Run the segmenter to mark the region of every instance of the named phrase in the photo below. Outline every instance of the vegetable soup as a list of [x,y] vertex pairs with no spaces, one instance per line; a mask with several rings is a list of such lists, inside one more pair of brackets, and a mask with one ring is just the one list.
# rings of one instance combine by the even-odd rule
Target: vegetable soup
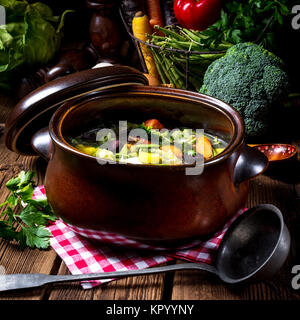
[[215,134],[183,127],[177,128],[166,128],[158,119],[151,119],[141,123],[137,123],[122,121],[103,121],[100,125],[83,132],[69,139],[69,143],[80,152],[108,161],[123,163],[161,165],[171,165],[190,164],[200,159],[204,161],[209,160],[223,152],[227,145],[226,142]]

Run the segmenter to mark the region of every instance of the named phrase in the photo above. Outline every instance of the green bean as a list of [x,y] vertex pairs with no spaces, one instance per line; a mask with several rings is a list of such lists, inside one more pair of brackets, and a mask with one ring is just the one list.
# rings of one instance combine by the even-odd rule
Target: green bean
[[166,78],[163,70],[162,69],[161,64],[157,55],[157,53],[155,49],[153,48],[151,48],[152,53],[156,66],[157,70],[159,74],[163,84],[167,84],[168,82]]
[[[202,76],[199,76],[199,72],[195,73],[191,72],[191,70],[189,70],[188,75],[188,81],[191,85],[197,89],[199,89],[202,85]],[[177,68],[177,71],[180,76],[185,79],[186,79],[186,75],[185,71],[179,70],[181,69]],[[185,70],[185,66],[182,65],[183,70]],[[171,57],[169,58],[173,59],[173,57]],[[187,87],[186,89],[188,89]]]
[[156,55],[159,62],[160,60],[160,64],[164,73],[168,79],[170,84],[171,84],[175,87],[176,87],[175,83],[173,81],[172,75],[171,77],[170,75],[164,61],[164,59],[160,53],[158,52],[156,52]]
[[153,148],[157,148],[161,147],[157,144],[135,144],[134,147],[137,148],[143,148],[141,149],[147,148],[145,149]]
[[178,40],[181,41],[185,41],[185,38],[181,36],[181,35],[174,31],[170,29],[164,28],[159,26],[155,26],[155,29],[157,29],[164,33],[167,36],[173,37],[173,38]]
[[166,41],[166,37],[164,37],[156,35],[152,34],[154,35],[148,35],[147,38],[151,39],[153,41]]
[[[165,34],[165,38],[156,34],[150,35],[149,40],[151,44],[159,46],[162,50],[158,50],[151,48],[156,65],[162,81],[165,84],[169,82],[176,88],[186,88],[187,84],[195,88],[198,90],[202,84],[204,73],[211,62],[223,56],[225,51],[233,45],[224,41],[217,46],[213,44],[208,44],[208,36],[200,32],[179,27],[175,28],[162,27],[156,26],[155,28]],[[224,52],[218,53],[213,52],[212,50],[224,51]],[[189,52],[189,57],[184,52]],[[187,58],[189,58],[189,64],[187,64]],[[189,68],[188,73],[186,72],[186,68]],[[193,52],[203,52],[198,54]],[[168,49],[173,49],[174,51]]]
[[187,29],[183,28],[182,30],[181,28],[181,33],[185,35],[188,39],[193,41],[201,45],[204,45],[201,42],[201,38],[191,31]]
[[185,84],[181,78],[178,73],[178,71],[174,63],[168,59],[165,59],[165,62],[174,78],[173,78],[176,85],[176,88],[181,88],[181,89],[185,88]]

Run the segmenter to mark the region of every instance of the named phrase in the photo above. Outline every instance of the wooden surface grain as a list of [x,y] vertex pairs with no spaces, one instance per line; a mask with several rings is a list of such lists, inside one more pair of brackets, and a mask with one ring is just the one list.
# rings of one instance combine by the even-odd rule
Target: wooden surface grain
[[[120,300],[253,300],[298,300],[300,296],[297,290],[292,289],[291,284],[292,275],[291,270],[292,266],[300,263],[299,251],[300,241],[300,185],[299,162],[287,165],[285,174],[279,177],[267,173],[252,180],[250,184],[250,191],[247,206],[252,207],[261,203],[271,203],[279,207],[282,211],[292,237],[292,247],[290,255],[285,265],[279,273],[271,279],[250,284],[243,284],[236,286],[225,285],[215,276],[202,272],[185,271],[172,274],[147,276],[123,279],[105,284],[89,290],[83,290],[79,283],[54,285],[36,289],[15,291],[6,293],[0,293],[0,300]],[[39,272],[49,274],[68,274],[69,272],[66,266],[52,249],[46,250],[28,249],[20,250],[17,245],[0,239],[0,266],[4,267],[7,273],[35,273]],[[20,170],[32,170],[37,172],[37,183],[42,185],[47,164],[40,157],[29,157],[21,156],[7,150],[3,142],[3,136],[0,132],[0,202],[4,202],[9,192],[5,188],[6,181],[18,174]],[[13,105],[13,101],[8,97],[0,95],[0,123],[4,123]]]

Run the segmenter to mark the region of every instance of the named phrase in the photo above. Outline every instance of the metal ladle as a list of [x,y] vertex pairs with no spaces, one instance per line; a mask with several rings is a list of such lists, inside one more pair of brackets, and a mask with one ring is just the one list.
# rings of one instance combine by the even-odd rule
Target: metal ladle
[[244,281],[248,279],[254,279],[269,277],[277,273],[287,259],[290,247],[290,235],[288,230],[284,223],[282,215],[279,209],[272,205],[268,204],[263,204],[250,209],[239,216],[230,226],[226,232],[219,246],[215,262],[215,266],[199,263],[185,263],[168,266],[157,267],[141,270],[134,270],[92,274],[72,275],[64,275],[60,276],[56,275],[34,274],[10,274],[0,276],[0,291],[37,287],[47,284],[56,283],[79,281],[122,278],[132,276],[146,275],[181,270],[203,270],[211,272],[219,276],[224,282],[233,284]]

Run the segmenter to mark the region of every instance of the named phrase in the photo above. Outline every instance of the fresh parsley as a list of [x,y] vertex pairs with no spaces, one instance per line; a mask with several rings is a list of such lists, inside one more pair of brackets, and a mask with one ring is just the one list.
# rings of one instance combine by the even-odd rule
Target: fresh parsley
[[151,136],[151,133],[152,127],[146,126],[144,122],[138,127],[146,131],[147,135],[150,136]]
[[288,6],[289,0],[250,0],[246,1],[240,0],[223,0],[221,18],[214,24],[201,33],[206,36],[206,40],[203,40],[207,46],[216,46],[223,41],[229,42],[235,44],[248,41],[252,42],[256,41],[257,43],[262,45],[269,50],[273,50],[275,46],[274,39],[276,32],[282,28],[284,22],[284,18],[290,15],[290,9]]
[[50,205],[46,199],[40,200],[32,200],[35,184],[33,180],[35,173],[31,171],[21,171],[17,177],[10,180],[5,184],[10,193],[6,201],[0,204],[0,207],[6,207],[0,215],[6,219],[0,220],[0,237],[8,241],[17,241],[22,249],[23,249],[27,246],[31,248],[46,249],[49,247],[51,234],[45,227],[48,225],[49,221],[55,221],[56,217],[53,212]]

